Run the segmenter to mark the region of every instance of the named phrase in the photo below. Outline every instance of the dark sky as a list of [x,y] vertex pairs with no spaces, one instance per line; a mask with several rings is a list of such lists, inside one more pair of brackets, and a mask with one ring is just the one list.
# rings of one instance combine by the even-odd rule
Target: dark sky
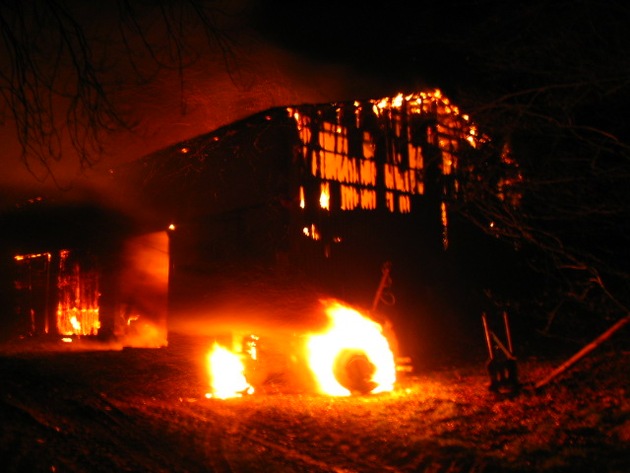
[[370,4],[353,2],[333,4],[310,2],[283,2],[283,8],[271,8],[263,1],[254,15],[254,26],[270,40],[301,55],[320,61],[334,62],[352,66],[361,72],[388,80],[395,86],[425,82],[434,87],[461,71],[460,60],[453,51],[447,51],[447,44],[466,34],[479,10],[475,9],[464,18],[456,2],[419,2],[395,2]]
[[[338,63],[353,67],[359,72],[391,80],[394,86],[403,84],[407,81],[421,80],[432,81],[437,80],[437,75],[430,72],[426,64],[436,61],[439,55],[435,50],[435,44],[432,39],[441,20],[430,19],[433,15],[417,4],[425,2],[409,2],[410,6],[403,8],[396,2],[371,5],[339,2],[337,6],[310,2],[287,2],[283,8],[272,10],[261,7],[254,24],[262,34],[283,47],[316,61]],[[445,67],[449,62],[440,56],[441,67]]]
[[500,93],[538,85],[539,81],[554,81],[571,80],[594,79],[590,74],[608,73],[599,69],[623,64],[630,41],[630,7],[620,0],[559,0],[551,2],[546,0],[512,1],[487,0],[401,1],[397,0],[388,2],[271,2],[260,1],[252,16],[255,27],[268,39],[303,56],[322,61],[331,61],[354,67],[358,71],[407,89],[424,85],[440,88],[452,97],[457,89],[475,87],[494,89]]

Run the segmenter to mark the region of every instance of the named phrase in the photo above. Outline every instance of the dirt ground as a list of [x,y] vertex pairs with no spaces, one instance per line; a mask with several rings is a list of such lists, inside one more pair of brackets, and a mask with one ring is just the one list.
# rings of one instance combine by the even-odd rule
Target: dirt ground
[[494,394],[488,390],[489,380],[484,364],[468,361],[400,376],[394,393],[336,398],[284,389],[280,383],[248,397],[227,400],[207,399],[208,382],[204,367],[207,339],[171,335],[167,348],[147,349],[57,351],[16,345],[0,349],[0,464],[4,472],[449,472],[630,472],[630,352],[614,342],[602,347],[544,388],[534,391],[530,385],[546,376],[563,359],[545,360],[525,359],[518,362],[521,389],[513,396]]

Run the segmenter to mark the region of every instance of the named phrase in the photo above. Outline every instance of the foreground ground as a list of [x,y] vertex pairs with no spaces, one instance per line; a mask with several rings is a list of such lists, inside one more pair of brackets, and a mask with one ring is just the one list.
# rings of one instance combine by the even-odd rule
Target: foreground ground
[[630,472],[630,370],[630,353],[614,343],[602,348],[541,390],[534,391],[528,385],[544,377],[563,360],[519,360],[520,380],[525,384],[517,396],[496,396],[488,390],[488,378],[483,363],[471,362],[413,373],[400,379],[394,393],[336,399],[302,392],[284,392],[276,386],[246,398],[226,400],[206,399],[207,379],[204,369],[205,340],[172,335],[167,348],[58,352],[6,349],[0,352],[0,464],[4,472],[453,472]]

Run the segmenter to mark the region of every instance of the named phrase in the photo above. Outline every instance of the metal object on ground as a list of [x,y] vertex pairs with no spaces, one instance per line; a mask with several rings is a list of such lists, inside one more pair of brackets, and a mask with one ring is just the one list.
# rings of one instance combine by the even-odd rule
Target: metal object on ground
[[514,393],[520,389],[520,384],[518,380],[518,376],[516,358],[513,353],[512,341],[507,312],[503,311],[503,317],[504,329],[507,342],[507,346],[503,343],[499,337],[489,328],[486,314],[482,313],[482,320],[489,357],[489,360],[486,366],[490,377],[490,385],[489,389],[494,392],[505,394]]

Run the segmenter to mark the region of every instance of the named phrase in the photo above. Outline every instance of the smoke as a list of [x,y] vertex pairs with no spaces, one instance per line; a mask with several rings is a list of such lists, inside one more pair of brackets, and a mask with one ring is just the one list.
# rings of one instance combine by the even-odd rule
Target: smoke
[[[264,41],[252,31],[239,31],[239,40],[234,42],[231,59],[229,63],[217,52],[202,55],[184,71],[183,77],[177,70],[162,69],[149,83],[135,84],[118,69],[110,72],[112,86],[108,93],[121,115],[133,127],[116,129],[102,136],[94,166],[82,167],[67,135],[63,133],[60,145],[62,160],[52,160],[44,166],[37,162],[29,162],[30,168],[23,162],[15,125],[6,115],[0,123],[0,138],[3,144],[3,156],[0,160],[0,205],[12,205],[17,200],[42,195],[74,200],[95,199],[110,202],[108,170],[134,160],[181,141],[195,137],[269,108],[306,103],[325,103],[358,98],[385,96],[395,91],[341,64],[329,64],[312,62]],[[61,115],[59,124],[66,119]]]

